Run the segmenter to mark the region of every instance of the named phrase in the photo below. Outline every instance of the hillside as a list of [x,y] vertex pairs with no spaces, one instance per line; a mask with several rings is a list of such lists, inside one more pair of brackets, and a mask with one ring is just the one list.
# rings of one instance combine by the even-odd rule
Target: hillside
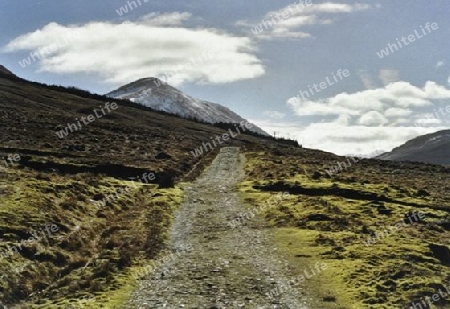
[[[111,99],[74,89],[43,85],[23,80],[7,73],[0,75],[0,153],[2,157],[0,192],[2,202],[0,221],[0,252],[4,258],[0,259],[0,270],[4,275],[0,281],[0,299],[7,304],[28,300],[38,304],[52,297],[50,302],[65,304],[71,299],[77,299],[88,293],[106,293],[113,304],[122,295],[117,289],[128,289],[133,269],[146,265],[148,259],[159,255],[164,246],[164,239],[174,211],[181,201],[182,191],[175,184],[195,178],[217,153],[219,147],[205,148],[202,155],[194,155],[193,150],[230,131],[165,114],[139,105],[123,101],[116,101],[117,108],[113,110]],[[223,143],[247,149],[260,149],[261,138],[235,132],[235,137]],[[57,232],[29,245],[22,242],[34,233],[54,224]],[[266,137],[264,142],[268,148],[291,147]],[[67,136],[59,136],[60,130],[66,130]]]
[[390,153],[385,153],[377,157],[378,158],[384,160],[407,161],[412,161],[436,164],[450,165],[450,130],[445,130],[417,137],[394,149]]
[[1,64],[0,66],[0,74],[5,75],[10,75],[14,76],[14,74],[3,66]]
[[[118,89],[107,94],[109,97],[121,99],[128,99],[134,102],[150,107],[154,109],[187,118],[200,120],[209,123],[239,123],[246,120],[229,109],[219,104],[197,99],[187,95],[175,88],[157,78],[144,78],[123,86]],[[269,135],[254,125],[252,131],[265,135]]]
[[[305,294],[309,296],[311,308],[331,309],[336,308],[408,309],[441,290],[445,292],[450,276],[449,264],[450,252],[448,238],[450,234],[450,168],[439,166],[408,162],[383,161],[372,159],[363,159],[349,164],[349,159],[305,149],[294,153],[283,151],[266,153],[260,152],[246,153],[246,179],[241,184],[240,190],[251,211],[259,213],[273,233],[273,240],[280,254],[287,257],[292,279],[304,274],[306,268],[326,264],[328,269],[305,281],[302,287]],[[265,201],[282,192],[290,195],[278,205],[264,208]],[[438,305],[448,306],[448,301],[441,298]],[[335,166],[337,172],[328,174],[330,166]]]

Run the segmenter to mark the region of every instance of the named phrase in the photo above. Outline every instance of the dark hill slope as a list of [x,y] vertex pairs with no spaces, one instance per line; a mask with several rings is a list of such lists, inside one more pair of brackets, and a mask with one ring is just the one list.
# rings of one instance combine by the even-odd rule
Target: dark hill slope
[[420,136],[417,137],[394,149],[390,152],[379,155],[377,159],[399,161],[412,161],[439,164],[450,165],[450,130],[446,130]]
[[445,130],[417,137],[394,149],[390,152],[381,155],[377,158],[384,160],[407,161],[425,162],[426,163],[450,165],[450,130]]
[[[14,151],[25,156],[24,164],[32,165],[34,161],[46,161],[47,167],[69,172],[77,170],[75,165],[87,165],[92,166],[108,164],[172,172],[175,178],[183,175],[193,167],[200,158],[195,158],[190,151],[201,146],[203,142],[211,142],[211,138],[227,132],[220,128],[164,114],[136,104],[118,100],[119,108],[109,114],[105,108],[106,102],[116,101],[100,96],[91,96],[102,100],[79,96],[53,87],[46,87],[8,76],[0,74],[0,149],[10,152]],[[86,125],[81,122],[83,128],[61,139],[55,133],[84,118],[94,114],[94,109],[101,114],[101,107],[108,114]],[[227,144],[247,147],[256,147],[262,141],[278,148],[274,141],[266,136],[263,140],[257,137],[242,134],[227,142]],[[57,165],[63,161],[65,165]],[[121,176],[111,172],[115,176]]]
[[14,74],[3,66],[1,64],[0,67],[0,75],[7,75],[14,76]]

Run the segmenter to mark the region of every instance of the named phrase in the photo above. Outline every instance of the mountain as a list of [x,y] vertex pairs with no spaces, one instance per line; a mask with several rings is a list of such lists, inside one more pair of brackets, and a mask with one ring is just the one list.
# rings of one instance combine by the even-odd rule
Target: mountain
[[378,159],[400,161],[413,161],[437,164],[450,165],[450,129],[437,132],[417,137],[394,149],[391,152],[385,153],[377,157]]
[[4,66],[0,65],[0,74],[15,76],[12,72],[5,68]]
[[[209,123],[216,123],[220,122],[227,123],[239,123],[246,120],[229,109],[219,104],[206,101],[194,98],[185,94],[181,91],[173,87],[157,78],[144,78],[123,86],[107,94],[108,97],[122,99],[128,99],[132,101],[152,108],[153,109],[181,116],[181,117],[195,119]],[[257,126],[253,125],[252,130],[257,133],[264,135],[269,135]]]

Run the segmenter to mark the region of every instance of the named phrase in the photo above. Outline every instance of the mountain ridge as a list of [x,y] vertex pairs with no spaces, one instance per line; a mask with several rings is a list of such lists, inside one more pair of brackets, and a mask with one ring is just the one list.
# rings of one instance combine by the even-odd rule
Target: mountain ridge
[[14,74],[9,70],[2,65],[0,65],[0,74],[15,76],[17,75]]
[[382,154],[375,158],[383,160],[406,161],[413,161],[436,164],[450,165],[450,130],[443,130],[433,133],[419,136],[406,142],[400,146],[395,148],[390,152]]
[[[176,88],[154,77],[143,78],[122,86],[106,94],[106,96],[119,99],[126,99],[152,108],[156,110],[162,111],[180,116],[186,118],[191,118],[211,123],[240,123],[247,120],[237,114],[228,108],[219,104],[195,98],[188,95]],[[270,135],[260,128],[253,124],[253,131],[263,135]]]

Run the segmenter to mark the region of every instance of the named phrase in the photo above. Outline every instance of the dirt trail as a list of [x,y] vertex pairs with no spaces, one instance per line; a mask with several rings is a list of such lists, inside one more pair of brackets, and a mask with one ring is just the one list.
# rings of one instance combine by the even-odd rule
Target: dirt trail
[[[246,209],[239,199],[236,185],[244,175],[244,156],[239,154],[239,148],[223,148],[211,165],[190,187],[185,188],[186,192],[185,201],[178,212],[172,231],[170,247],[175,254],[161,267],[139,282],[139,288],[133,293],[127,308],[274,308],[306,309],[300,287],[289,288],[278,296],[271,297],[267,295],[281,283],[294,278],[288,272],[288,265],[278,257],[273,245],[269,243],[267,230],[259,228],[256,217],[246,224],[233,229],[228,223]],[[187,247],[191,247],[190,251],[183,251]]]

